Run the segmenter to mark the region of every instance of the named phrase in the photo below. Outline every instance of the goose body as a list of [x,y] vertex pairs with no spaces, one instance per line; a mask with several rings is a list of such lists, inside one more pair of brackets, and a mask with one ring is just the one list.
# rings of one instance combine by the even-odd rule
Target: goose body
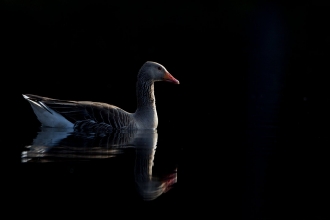
[[140,69],[137,76],[136,90],[137,100],[137,108],[134,113],[130,113],[116,106],[105,103],[86,101],[81,101],[61,100],[29,94],[23,94],[23,96],[30,104],[35,114],[42,125],[46,127],[71,128],[78,131],[105,132],[110,132],[114,130],[147,129],[156,129],[158,125],[158,119],[155,102],[154,87],[154,82],[159,81],[164,81],[179,84],[179,81],[176,79],[167,71],[165,67],[158,63],[150,61],[146,61]]

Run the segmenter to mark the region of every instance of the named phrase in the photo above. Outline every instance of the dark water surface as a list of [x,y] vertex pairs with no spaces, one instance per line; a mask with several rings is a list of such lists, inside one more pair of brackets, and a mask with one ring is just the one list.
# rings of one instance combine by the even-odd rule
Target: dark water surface
[[[47,175],[53,176],[52,171],[56,176],[59,171],[61,177],[70,176],[85,179],[87,184],[80,182],[83,192],[87,194],[90,189],[92,193],[103,185],[105,190],[109,187],[108,192],[104,191],[102,193],[109,193],[113,190],[123,198],[131,199],[140,198],[141,201],[149,201],[157,199],[157,197],[170,190],[177,181],[177,160],[178,152],[176,148],[171,150],[175,152],[165,152],[171,149],[157,151],[157,147],[158,135],[157,131],[143,131],[121,132],[106,134],[77,134],[67,130],[50,128],[41,128],[31,145],[26,146],[22,153],[22,161],[24,168],[30,170],[26,167],[33,166],[36,168],[30,171],[33,175],[39,172],[47,172]],[[64,185],[64,190],[68,187]],[[168,154],[165,161],[165,155]],[[52,164],[50,169],[49,164]]]
[[9,171],[8,186],[4,191],[9,194],[7,202],[12,201],[12,205],[24,212],[31,210],[47,210],[57,215],[68,209],[70,214],[83,216],[86,212],[99,215],[110,212],[128,214],[133,207],[143,212],[151,209],[160,213],[164,210],[182,214],[189,213],[198,213],[207,216],[217,212],[221,218],[229,215],[237,219],[276,219],[282,216],[298,217],[302,215],[311,216],[324,215],[325,204],[321,198],[325,199],[326,179],[328,160],[324,150],[329,140],[315,128],[314,134],[309,127],[311,123],[300,126],[292,126],[288,123],[280,126],[278,122],[270,124],[264,122],[248,124],[246,128],[236,127],[237,133],[232,133],[236,128],[227,127],[227,131],[222,129],[190,132],[176,128],[171,130],[129,132],[104,135],[74,133],[70,130],[36,127],[23,136],[21,145],[13,141],[12,145],[18,150],[11,154],[10,162],[4,167]]

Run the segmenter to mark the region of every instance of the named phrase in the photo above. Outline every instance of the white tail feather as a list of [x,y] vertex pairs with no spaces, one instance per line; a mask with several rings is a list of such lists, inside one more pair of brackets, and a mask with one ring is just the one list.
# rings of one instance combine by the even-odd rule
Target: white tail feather
[[73,127],[73,123],[72,123],[66,119],[61,115],[53,110],[43,103],[41,102],[36,102],[30,99],[29,98],[28,96],[24,95],[22,96],[27,100],[28,100],[31,105],[34,112],[39,120],[43,126],[52,127]]

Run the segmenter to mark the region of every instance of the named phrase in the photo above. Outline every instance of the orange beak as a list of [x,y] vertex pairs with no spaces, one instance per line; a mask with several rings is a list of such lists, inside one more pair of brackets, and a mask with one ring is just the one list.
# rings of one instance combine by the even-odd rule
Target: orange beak
[[176,79],[168,72],[166,72],[164,77],[164,81],[176,84],[180,84],[180,82]]

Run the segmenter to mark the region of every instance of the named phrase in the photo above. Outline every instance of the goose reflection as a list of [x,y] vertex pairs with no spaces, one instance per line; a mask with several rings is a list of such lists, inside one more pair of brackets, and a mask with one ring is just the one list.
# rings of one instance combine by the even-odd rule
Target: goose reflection
[[22,163],[38,163],[49,162],[72,161],[87,161],[115,157],[119,154],[124,154],[129,150],[135,150],[134,174],[135,184],[138,194],[145,200],[153,200],[173,187],[173,184],[177,182],[176,168],[172,173],[161,176],[153,175],[152,170],[154,163],[155,152],[157,147],[158,133],[154,130],[140,130],[120,132],[114,132],[107,134],[94,134],[77,133],[70,129],[50,128],[41,127],[41,128],[31,145],[25,147],[25,149],[22,153]]

